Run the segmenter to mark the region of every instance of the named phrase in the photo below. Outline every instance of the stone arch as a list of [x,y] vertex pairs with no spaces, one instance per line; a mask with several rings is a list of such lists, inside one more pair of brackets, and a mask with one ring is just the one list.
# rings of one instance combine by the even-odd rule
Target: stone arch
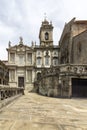
[[38,72],[37,75],[37,79],[38,81],[41,77],[41,72]]
[[45,40],[49,40],[49,33],[47,31],[45,34]]

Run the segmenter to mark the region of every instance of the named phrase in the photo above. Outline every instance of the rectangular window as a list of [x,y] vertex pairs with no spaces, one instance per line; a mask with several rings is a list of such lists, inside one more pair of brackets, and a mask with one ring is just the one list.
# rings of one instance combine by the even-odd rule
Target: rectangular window
[[41,65],[41,58],[37,58],[37,65]]
[[32,83],[32,70],[27,70],[27,79],[29,83]]
[[23,55],[19,54],[19,64],[22,64],[20,65],[24,64],[24,55],[22,54]]
[[31,65],[32,63],[32,53],[28,53],[27,56],[27,60]]
[[58,59],[56,57],[53,61],[54,66],[57,66],[58,64]]
[[9,77],[11,77],[11,81],[15,81],[15,70],[11,70],[11,74],[10,72],[11,76]]
[[10,60],[11,62],[15,62],[15,53],[10,53]]

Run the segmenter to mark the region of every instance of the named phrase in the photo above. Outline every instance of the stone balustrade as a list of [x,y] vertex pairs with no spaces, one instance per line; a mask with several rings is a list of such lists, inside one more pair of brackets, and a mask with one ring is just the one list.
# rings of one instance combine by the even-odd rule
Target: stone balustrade
[[20,94],[23,95],[24,93],[24,88],[16,88],[10,87],[7,85],[0,85],[0,100],[4,100],[4,99],[12,97]]

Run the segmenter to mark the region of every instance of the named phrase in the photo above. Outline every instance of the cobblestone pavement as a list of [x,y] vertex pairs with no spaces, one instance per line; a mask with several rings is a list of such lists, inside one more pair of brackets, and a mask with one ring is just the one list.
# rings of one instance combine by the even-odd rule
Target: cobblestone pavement
[[87,99],[65,99],[51,98],[38,95],[34,93],[29,93],[19,98],[0,110],[0,130],[87,130]]

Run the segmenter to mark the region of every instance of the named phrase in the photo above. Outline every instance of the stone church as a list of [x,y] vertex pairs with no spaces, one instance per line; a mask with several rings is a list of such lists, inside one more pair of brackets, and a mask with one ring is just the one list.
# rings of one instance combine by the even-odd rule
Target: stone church
[[46,96],[59,97],[69,97],[67,98],[74,97],[87,97],[87,20],[75,20],[75,18],[74,17],[71,21],[65,24],[61,37],[59,41],[58,60],[59,58],[58,63],[59,63],[57,67],[51,67],[49,70],[47,69],[43,71],[42,71],[40,79],[37,81],[35,87],[37,92],[41,94]]
[[31,46],[26,45],[23,41],[23,39],[21,36],[19,43],[13,46],[12,46],[11,42],[9,42],[7,50],[8,54],[8,61],[7,65],[9,69],[9,83],[10,87],[24,87],[24,89],[29,91],[32,90],[34,82],[37,80],[41,73],[42,69],[47,68],[49,69],[52,66],[58,66],[58,48],[59,50],[58,44],[56,47],[53,43],[53,26],[51,22],[48,22],[45,18],[41,25],[39,33],[39,38],[40,42],[39,45],[36,45],[33,41]]

